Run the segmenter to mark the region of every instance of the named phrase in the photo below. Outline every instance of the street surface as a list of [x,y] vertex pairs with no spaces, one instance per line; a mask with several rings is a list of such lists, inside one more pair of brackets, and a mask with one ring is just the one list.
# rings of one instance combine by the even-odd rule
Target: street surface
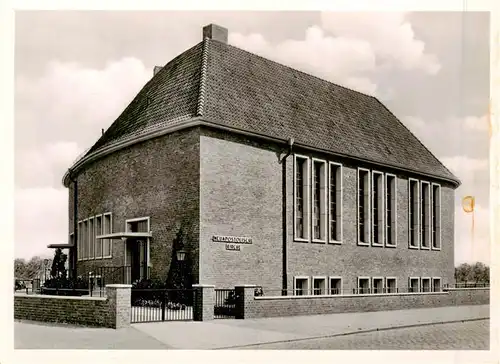
[[266,344],[244,347],[240,349],[258,349],[305,350],[309,349],[330,350],[489,350],[489,319],[459,323],[440,324],[425,326],[377,331],[373,332],[317,339],[310,339],[272,344]]

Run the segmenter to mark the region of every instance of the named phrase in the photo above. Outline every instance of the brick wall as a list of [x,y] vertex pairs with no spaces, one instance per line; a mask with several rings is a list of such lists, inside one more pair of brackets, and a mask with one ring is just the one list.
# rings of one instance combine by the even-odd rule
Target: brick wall
[[[282,279],[282,195],[281,169],[276,152],[283,152],[285,147],[203,129],[200,141],[200,275],[205,283],[228,288],[241,283],[261,285],[265,291],[280,290]],[[288,290],[293,290],[293,276],[341,276],[344,289],[357,287],[357,276],[378,277],[396,277],[399,289],[407,289],[409,277],[440,277],[442,285],[454,283],[454,190],[450,185],[441,184],[442,244],[441,251],[408,249],[408,176],[383,168],[373,168],[378,171],[397,175],[397,246],[392,248],[357,245],[356,221],[356,191],[357,167],[372,168],[370,165],[357,165],[352,162],[295,148],[296,154],[343,163],[343,241],[341,245],[294,241],[293,230],[293,155],[287,158],[287,222],[288,226],[287,251],[288,260],[287,279]],[[211,242],[212,235],[247,236],[253,238],[253,245],[241,244],[240,251],[226,251],[224,243]],[[430,182],[438,182],[434,180],[425,179]]]
[[[375,311],[438,307],[483,304],[489,304],[489,289],[469,289],[467,290],[454,290],[438,293],[415,293],[399,294],[365,295],[328,296],[286,297],[252,297],[241,300],[245,305],[243,310],[245,318],[279,317],[286,316],[327,314],[353,312],[366,312]],[[245,290],[245,294],[253,295],[253,289]]]
[[[199,129],[188,129],[157,138],[120,150],[90,164],[78,176],[78,220],[102,213],[112,212],[113,232],[125,231],[125,219],[150,216],[150,224],[153,235],[150,244],[151,276],[165,280],[169,268],[172,255],[172,242],[179,226],[183,223],[188,234],[188,249],[193,260],[193,273],[196,281],[198,274],[199,177]],[[78,262],[79,273],[91,270],[93,266],[122,266],[125,262],[124,256],[125,250],[124,243],[120,240],[113,240],[113,259],[98,259]],[[73,231],[72,188],[69,188],[69,232]]]

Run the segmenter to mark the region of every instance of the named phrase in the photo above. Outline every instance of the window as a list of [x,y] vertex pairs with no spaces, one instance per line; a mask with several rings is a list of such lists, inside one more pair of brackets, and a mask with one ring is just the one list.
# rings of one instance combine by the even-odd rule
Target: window
[[294,280],[295,290],[294,288],[295,295],[307,295],[308,293],[309,287],[309,278],[307,277],[295,277]]
[[[112,215],[111,213],[107,213],[103,215],[103,235],[110,234],[112,233]],[[103,257],[111,257],[112,255],[112,240],[110,239],[103,239],[102,241]]]
[[313,236],[313,241],[326,241],[326,196],[326,163],[327,162],[313,159],[312,166],[313,166],[312,173],[312,214]]
[[430,242],[431,238],[430,233],[430,220],[431,216],[430,205],[430,184],[427,182],[421,182],[421,190],[420,217],[421,215],[420,224],[421,249],[430,249]]
[[384,279],[380,277],[375,277],[373,278],[372,279],[372,285],[373,293],[375,294],[379,294],[384,293]]
[[[103,243],[102,239],[97,239],[96,237],[95,244],[95,257],[98,258],[102,258],[103,254],[102,247],[103,249]],[[102,215],[100,215],[95,218],[95,235],[97,236],[102,235]]]
[[389,293],[397,293],[397,279],[394,277],[387,277],[386,280],[386,292]]
[[437,277],[433,277],[432,281],[433,287],[433,292],[441,292],[441,278]]
[[419,248],[418,236],[419,216],[418,206],[419,196],[419,186],[418,181],[413,179],[409,179],[409,209],[408,207],[409,215],[409,248]]
[[441,189],[440,185],[436,184],[432,184],[432,231],[431,235],[432,241],[432,249],[437,250],[441,250]]
[[361,294],[369,294],[370,292],[370,278],[366,277],[358,277],[358,293]]
[[386,201],[385,205],[386,211],[386,216],[385,221],[386,225],[385,240],[385,245],[388,247],[395,247],[397,244],[397,187],[396,182],[397,180],[395,175],[387,174],[386,177]]
[[88,220],[84,220],[82,226],[82,259],[88,259],[89,255],[88,233]]
[[419,278],[417,277],[410,277],[409,280],[409,292],[413,292],[414,293],[419,292]]
[[89,218],[89,235],[88,239],[89,253],[89,259],[94,259],[95,255],[94,256],[94,252],[95,244],[94,246],[95,240],[94,220],[94,218]]
[[342,281],[341,277],[330,277],[330,294],[333,295],[338,295],[342,294]]
[[340,243],[342,240],[342,211],[343,207],[342,186],[342,165],[337,163],[329,162],[330,169],[329,178],[329,217],[330,243]]
[[83,232],[82,234],[83,228],[83,223],[80,221],[78,224],[78,230],[77,249],[77,256],[78,260],[82,260],[83,258]]
[[294,187],[295,207],[295,240],[300,240],[304,241],[309,239],[309,167],[309,158],[296,155],[295,158],[295,169],[294,173],[295,179]]
[[372,174],[372,230],[372,245],[377,246],[382,246],[384,241],[384,179],[383,173],[373,171]]
[[370,173],[368,170],[359,168],[358,171],[358,191],[357,195],[358,213],[358,245],[369,245],[370,237]]
[[430,278],[421,278],[421,291],[424,292],[431,292],[430,282]]
[[313,277],[313,295],[325,295],[326,293],[326,278],[324,277]]

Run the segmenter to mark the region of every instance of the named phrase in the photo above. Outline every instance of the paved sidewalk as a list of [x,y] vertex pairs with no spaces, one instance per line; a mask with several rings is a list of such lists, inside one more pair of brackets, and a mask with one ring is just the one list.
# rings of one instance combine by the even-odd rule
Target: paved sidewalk
[[174,348],[183,349],[218,349],[238,347],[263,343],[278,342],[331,336],[382,329],[468,320],[475,320],[489,317],[489,305],[477,305],[473,306],[465,306],[359,313],[350,313],[338,314],[239,320],[224,319],[207,322],[174,322],[137,324],[133,325],[138,330]]
[[242,347],[258,344],[282,342],[312,338],[318,338],[377,330],[428,324],[482,319],[489,318],[489,305],[471,306],[449,307],[361,313],[354,313],[241,320],[223,319],[206,322],[190,322],[180,321],[134,324],[129,328],[116,330],[110,329],[77,327],[66,325],[53,325],[38,323],[14,322],[15,349],[189,349],[218,349]]

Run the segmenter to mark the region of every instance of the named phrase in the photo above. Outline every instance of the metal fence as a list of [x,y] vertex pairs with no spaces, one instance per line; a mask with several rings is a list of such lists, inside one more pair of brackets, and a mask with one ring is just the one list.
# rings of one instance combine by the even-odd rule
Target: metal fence
[[194,289],[142,289],[132,288],[131,295],[131,323],[168,321],[182,321],[193,320],[193,313],[194,293]]
[[234,289],[215,289],[215,297],[214,314],[214,318],[217,319],[234,318],[236,314],[236,302],[237,298],[236,293]]

